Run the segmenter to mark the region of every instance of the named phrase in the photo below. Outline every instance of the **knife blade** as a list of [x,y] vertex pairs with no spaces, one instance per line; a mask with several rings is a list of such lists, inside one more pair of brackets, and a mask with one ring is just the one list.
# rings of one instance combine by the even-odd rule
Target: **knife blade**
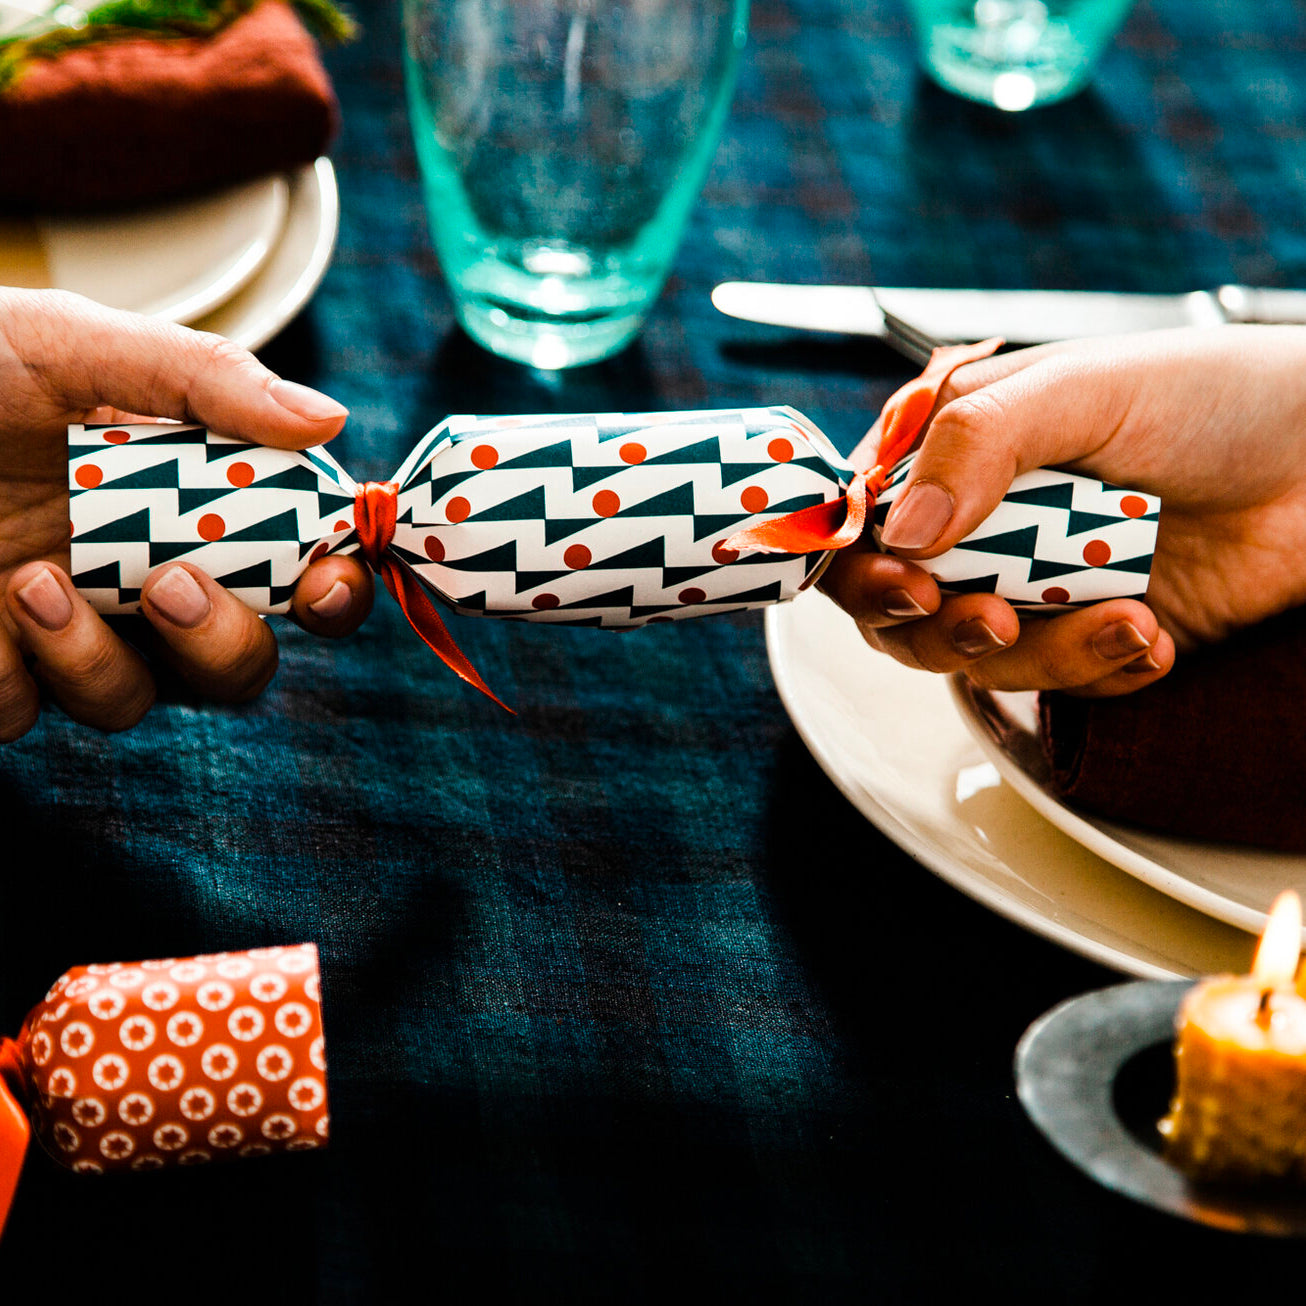
[[998,291],[892,287],[798,285],[752,282],[723,282],[714,288],[711,299],[717,310],[740,319],[793,328],[885,337],[885,311],[924,333],[944,341],[969,341],[998,336],[1012,343],[1029,344],[1087,336],[1185,326],[1212,326],[1235,322],[1306,323],[1306,291],[1224,286],[1211,290],[1172,295],[1102,292],[1035,290]]

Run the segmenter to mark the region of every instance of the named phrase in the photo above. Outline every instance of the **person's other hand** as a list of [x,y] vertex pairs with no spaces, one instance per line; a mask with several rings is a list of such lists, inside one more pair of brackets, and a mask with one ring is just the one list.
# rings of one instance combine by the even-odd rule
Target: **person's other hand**
[[[225,435],[287,449],[320,444],[338,434],[348,413],[336,401],[297,384],[277,378],[245,350],[224,339],[115,310],[61,292],[0,291],[0,581],[5,597],[0,616],[0,742],[16,739],[38,719],[42,689],[74,719],[103,730],[118,730],[135,724],[153,704],[156,686],[148,661],[113,632],[76,591],[68,577],[69,551],[66,428],[71,423],[171,418],[204,424]],[[157,635],[158,654],[203,694],[221,701],[241,701],[259,694],[277,670],[277,646],[270,625],[194,567],[175,562],[153,570],[142,589],[142,612]],[[344,635],[360,625],[372,605],[372,580],[364,564],[354,557],[328,557],[310,565],[297,586],[291,615],[305,628],[326,636]]]
[[[868,642],[909,665],[939,672],[962,672],[980,686],[998,690],[1055,689],[1100,696],[1129,693],[1165,675],[1179,650],[1210,642],[1306,600],[1306,327],[1227,326],[1062,343],[997,356],[958,368],[940,395],[905,488],[887,517],[881,542],[892,552],[848,549],[829,566],[820,584],[856,621]],[[928,573],[928,561],[961,541],[996,507],[1016,475],[1041,466],[1061,466],[1162,497],[1158,542],[1146,601],[1114,600],[1053,617],[1019,619],[1009,604],[991,594],[942,595]],[[874,456],[879,424],[853,455],[858,467]]]

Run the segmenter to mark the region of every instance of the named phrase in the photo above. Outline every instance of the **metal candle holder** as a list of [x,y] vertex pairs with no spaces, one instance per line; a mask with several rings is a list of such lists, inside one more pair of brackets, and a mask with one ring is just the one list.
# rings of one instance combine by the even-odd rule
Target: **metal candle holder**
[[1068,1000],[1044,1014],[1029,1027],[1016,1049],[1015,1070],[1018,1096],[1030,1119],[1062,1155],[1106,1188],[1190,1221],[1231,1231],[1292,1237],[1306,1236],[1306,1192],[1299,1187],[1195,1183],[1163,1158],[1157,1122],[1166,1114],[1174,1087],[1173,1052],[1176,1012],[1192,981],[1147,981],[1126,983]]

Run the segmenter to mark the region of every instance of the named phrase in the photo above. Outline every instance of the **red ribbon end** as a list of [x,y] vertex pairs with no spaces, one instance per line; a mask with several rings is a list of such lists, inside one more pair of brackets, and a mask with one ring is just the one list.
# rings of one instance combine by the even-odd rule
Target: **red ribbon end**
[[31,1135],[30,1123],[19,1099],[19,1088],[22,1078],[17,1045],[7,1038],[0,1040],[0,1233],[3,1228],[14,1198]]
[[741,552],[751,550],[795,555],[843,548],[860,539],[887,476],[908,451],[930,417],[943,386],[956,368],[991,355],[1003,342],[996,338],[977,343],[936,348],[923,372],[892,395],[880,414],[881,435],[875,467],[855,474],[845,494],[827,502],[765,521],[732,534],[723,543],[724,547]]
[[399,487],[395,482],[369,482],[360,486],[354,505],[354,522],[363,555],[375,572],[380,574],[387,590],[399,605],[410,625],[427,646],[459,677],[483,693],[511,714],[517,714],[494,694],[448,632],[437,610],[411,566],[390,552],[397,523],[397,502]]

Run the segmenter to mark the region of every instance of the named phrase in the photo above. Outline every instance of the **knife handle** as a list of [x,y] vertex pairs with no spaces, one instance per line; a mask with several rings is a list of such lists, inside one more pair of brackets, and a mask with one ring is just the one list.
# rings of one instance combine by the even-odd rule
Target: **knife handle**
[[1289,289],[1255,288],[1236,285],[1224,285],[1217,290],[1216,297],[1226,321],[1231,323],[1296,324],[1306,323],[1306,291]]

